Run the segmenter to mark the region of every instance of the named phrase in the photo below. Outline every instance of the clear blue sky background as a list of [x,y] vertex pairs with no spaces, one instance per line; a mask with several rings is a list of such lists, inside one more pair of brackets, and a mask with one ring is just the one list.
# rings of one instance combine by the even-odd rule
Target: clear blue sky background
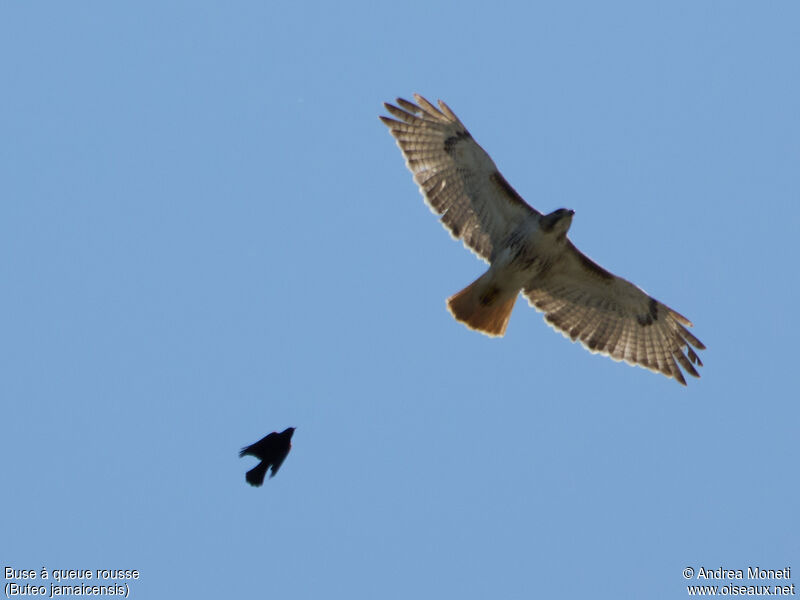
[[[132,598],[657,598],[686,597],[683,567],[769,568],[800,567],[798,488],[797,306],[800,211],[800,4],[793,1],[562,2],[502,4],[410,1],[401,3],[197,2],[5,3],[0,11],[0,242],[3,495],[0,567],[139,569]],[[446,100],[524,198],[543,212],[566,206],[577,210],[570,237],[588,255],[689,317],[707,348],[701,377],[685,388],[664,377],[590,354],[554,332],[520,299],[504,339],[488,339],[452,320],[444,299],[477,277],[486,267],[450,238],[425,206],[379,116],[384,101],[415,93]],[[298,426],[292,451],[278,476],[254,490],[243,479],[254,460],[237,458],[239,447],[290,425]]]

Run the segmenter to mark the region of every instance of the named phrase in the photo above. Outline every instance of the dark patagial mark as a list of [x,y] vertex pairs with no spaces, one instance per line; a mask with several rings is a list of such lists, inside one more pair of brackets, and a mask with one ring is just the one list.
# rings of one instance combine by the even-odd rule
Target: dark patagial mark
[[496,185],[508,196],[511,201],[519,203],[530,209],[530,208],[524,200],[519,194],[497,170],[489,176],[490,181]]
[[571,249],[577,257],[582,266],[596,276],[609,281],[615,278],[610,272],[601,267],[578,250],[570,243],[570,247]]
[[468,131],[464,130],[459,132],[452,136],[447,138],[444,142],[444,150],[448,155],[452,155],[454,146],[461,140],[472,138]]
[[653,318],[655,320],[659,319],[658,318],[658,305],[657,301],[653,298],[650,298],[649,309],[650,314]]
[[648,314],[644,315],[637,315],[637,319],[638,323],[642,326],[648,326],[653,324],[653,322],[658,320],[658,304],[655,299],[651,298],[648,307]]

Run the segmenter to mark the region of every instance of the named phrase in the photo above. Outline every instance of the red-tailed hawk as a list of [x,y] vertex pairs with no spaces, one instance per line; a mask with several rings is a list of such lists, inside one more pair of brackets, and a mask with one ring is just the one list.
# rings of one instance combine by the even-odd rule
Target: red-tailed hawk
[[455,319],[489,336],[503,336],[517,297],[520,290],[551,326],[574,341],[579,340],[588,350],[659,372],[686,385],[680,366],[691,375],[700,377],[693,364],[703,365],[693,348],[705,349],[704,345],[685,328],[693,323],[626,280],[606,271],[578,250],[566,236],[575,211],[559,209],[545,216],[528,205],[503,177],[488,154],[477,143],[449,107],[440,100],[438,109],[424,98],[414,94],[417,104],[397,98],[397,106],[385,103],[386,110],[396,118],[380,117],[396,140],[427,203],[451,234],[490,265],[486,273],[446,302]]

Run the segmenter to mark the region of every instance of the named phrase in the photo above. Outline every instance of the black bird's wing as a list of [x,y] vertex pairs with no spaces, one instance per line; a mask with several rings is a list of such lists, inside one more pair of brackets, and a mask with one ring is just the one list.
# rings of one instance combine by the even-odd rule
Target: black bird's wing
[[285,459],[288,455],[290,447],[285,448],[287,449],[281,451],[274,456],[272,462],[272,466],[270,476],[270,478],[275,476]]
[[280,445],[280,435],[276,432],[272,432],[257,442],[242,448],[239,454],[240,458],[246,455],[254,456],[258,458],[264,459],[277,451]]

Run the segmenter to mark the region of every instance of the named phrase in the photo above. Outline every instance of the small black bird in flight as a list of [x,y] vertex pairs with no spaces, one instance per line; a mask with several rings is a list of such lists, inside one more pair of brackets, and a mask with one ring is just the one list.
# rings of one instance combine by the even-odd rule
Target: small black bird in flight
[[254,456],[262,461],[258,465],[246,473],[246,479],[249,484],[256,487],[262,485],[267,471],[271,467],[270,478],[276,474],[291,449],[291,438],[296,428],[290,427],[280,433],[272,432],[257,442],[243,448],[239,454],[240,458],[246,455]]

